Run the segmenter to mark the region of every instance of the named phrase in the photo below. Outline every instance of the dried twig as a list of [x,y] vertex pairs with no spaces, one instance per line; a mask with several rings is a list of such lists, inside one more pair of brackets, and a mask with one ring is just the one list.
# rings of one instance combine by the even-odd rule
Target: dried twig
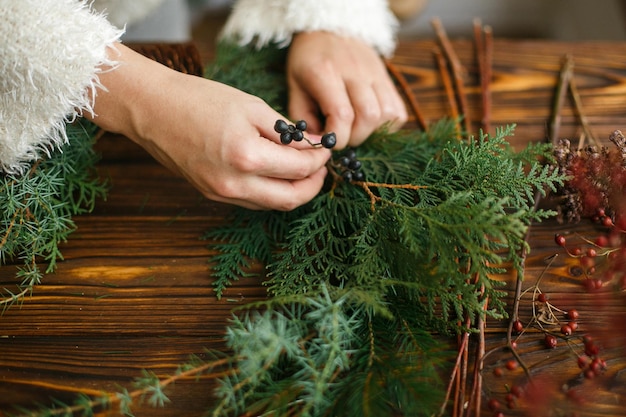
[[[593,135],[587,118],[583,110],[582,101],[576,85],[575,78],[572,76],[569,83],[569,90],[571,95],[574,102],[575,109],[584,133],[584,137],[589,138],[597,147],[598,143],[597,138]],[[579,144],[579,148],[583,148],[583,143]]]
[[450,107],[451,117],[456,123],[456,127],[457,135],[460,136],[460,126],[458,125],[459,117],[459,111],[455,96],[454,90],[450,76],[447,70],[447,66],[443,55],[440,48],[436,47],[433,51],[442,81],[444,88]]
[[411,89],[402,73],[401,73],[393,63],[388,60],[385,61],[388,72],[394,77],[400,88],[400,90],[407,100],[411,110],[419,126],[423,131],[427,131],[427,124],[424,117],[419,108],[418,103]]
[[474,35],[481,88],[482,108],[481,128],[486,134],[491,129],[491,90],[490,88],[492,75],[493,36],[492,28],[488,25],[483,27],[479,19],[474,19]]
[[549,133],[549,140],[555,145],[559,139],[559,134],[561,122],[561,112],[569,85],[573,75],[573,60],[571,56],[567,55],[561,69],[556,87],[555,98],[552,109],[549,125],[550,132]]
[[439,18],[434,18],[431,22],[444,53],[450,65],[456,90],[460,110],[463,117],[464,127],[467,134],[471,131],[468,108],[467,99],[465,92],[463,79],[462,75],[464,71],[459,59],[453,47]]

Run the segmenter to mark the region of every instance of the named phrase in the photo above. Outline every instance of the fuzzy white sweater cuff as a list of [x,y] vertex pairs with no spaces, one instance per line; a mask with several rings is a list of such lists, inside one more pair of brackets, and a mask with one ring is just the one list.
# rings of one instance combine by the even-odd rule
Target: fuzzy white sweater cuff
[[276,43],[283,47],[289,44],[294,33],[314,31],[327,31],[360,39],[372,46],[382,55],[390,57],[395,47],[395,37],[398,26],[397,20],[388,7],[387,1],[383,0],[237,0],[221,35],[224,39],[234,39],[241,44],[255,43],[259,47],[272,43]]
[[95,89],[100,86],[97,73],[115,65],[107,56],[107,50],[121,35],[121,31],[113,27],[102,15],[93,13],[85,1],[73,0],[0,0],[0,96],[0,171],[11,174],[20,174],[25,172],[34,160],[67,142],[64,124],[86,111],[91,111]]

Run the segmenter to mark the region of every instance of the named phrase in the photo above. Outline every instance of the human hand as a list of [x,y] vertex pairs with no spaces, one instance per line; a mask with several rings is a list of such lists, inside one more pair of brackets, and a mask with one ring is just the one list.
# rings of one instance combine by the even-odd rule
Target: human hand
[[[101,81],[108,91],[98,90],[95,102],[95,123],[108,130],[122,133],[139,144],[164,165],[184,177],[209,199],[230,203],[253,209],[290,210],[311,200],[320,191],[327,171],[324,165],[330,156],[330,151],[322,148],[313,148],[304,142],[282,145],[273,127],[276,119],[285,119],[260,99],[220,83],[176,72],[152,61],[119,44],[121,66],[114,70],[100,75]],[[312,140],[320,141],[318,136],[309,135]]]
[[[300,33],[294,36],[288,55],[287,66],[287,76],[289,88],[289,113],[292,119],[306,119],[309,125],[309,130],[314,132],[333,131],[337,134],[337,148],[360,145],[375,129],[388,122],[392,131],[402,126],[407,120],[407,111],[404,103],[392,81],[382,60],[375,50],[359,40],[321,31],[320,32]],[[320,114],[325,118],[325,126],[320,119]]]

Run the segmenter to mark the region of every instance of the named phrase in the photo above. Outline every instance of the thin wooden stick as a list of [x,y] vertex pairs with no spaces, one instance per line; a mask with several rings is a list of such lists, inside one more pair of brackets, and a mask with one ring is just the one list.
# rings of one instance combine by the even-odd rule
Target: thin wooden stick
[[[570,93],[574,102],[575,108],[577,114],[583,130],[585,136],[589,138],[597,147],[598,141],[592,133],[590,125],[583,109],[582,102],[580,95],[578,91],[573,73],[569,81],[569,87]],[[582,148],[582,144],[579,144],[579,148]]]
[[483,118],[482,122],[484,131],[486,132],[490,131],[491,127],[492,95],[491,97],[491,83],[493,75],[493,29],[489,26],[484,26],[485,54],[485,62],[484,75],[482,78],[484,82],[482,91],[484,108],[483,109]]
[[492,74],[493,36],[491,27],[487,26],[483,27],[480,19],[474,19],[474,36],[481,89],[482,108],[481,127],[484,133],[488,133],[491,127],[491,89],[490,89]]
[[570,55],[566,55],[565,60],[561,68],[555,94],[555,98],[552,109],[552,114],[550,119],[549,134],[549,139],[552,144],[556,144],[559,139],[559,135],[561,123],[561,112],[573,73],[573,60]]
[[[465,406],[467,381],[469,358],[469,343],[465,343],[463,351],[463,358],[461,370],[461,378],[459,388],[459,396],[460,400],[457,405],[457,416],[463,416],[463,411]],[[470,326],[469,318],[466,323],[467,327],[471,327]],[[469,339],[469,333],[466,333],[466,334]]]
[[440,19],[434,18],[431,22],[444,53],[450,65],[456,90],[460,110],[464,120],[465,133],[469,135],[471,130],[469,116],[467,100],[462,74],[463,72],[463,68],[442,24]]
[[[486,321],[481,315],[477,320],[477,329],[479,330],[478,341],[474,364],[474,368],[473,377],[474,375],[472,390],[466,415],[470,417],[473,409],[476,417],[480,416],[481,407],[482,383],[483,382],[482,375],[485,353],[485,341]],[[484,303],[484,310],[486,315],[489,304],[489,298],[487,297]],[[484,284],[481,288],[481,294],[484,294]]]
[[455,385],[455,380],[457,379],[458,371],[461,365],[462,355],[462,351],[464,350],[464,346],[467,345],[469,337],[468,333],[464,333],[464,334],[461,340],[461,343],[454,367],[450,376],[450,379],[444,400],[439,412],[438,416],[442,416],[445,415],[446,407],[450,398],[453,389]]
[[385,59],[385,62],[387,69],[399,85],[401,91],[407,100],[410,108],[419,126],[423,131],[427,131],[427,124],[424,117],[419,108],[419,105],[414,94],[413,93],[404,76],[391,61]]
[[444,88],[450,107],[451,117],[455,122],[455,130],[460,138],[460,127],[458,123],[459,119],[459,111],[452,83],[446,64],[444,57],[439,47],[435,47],[433,51]]

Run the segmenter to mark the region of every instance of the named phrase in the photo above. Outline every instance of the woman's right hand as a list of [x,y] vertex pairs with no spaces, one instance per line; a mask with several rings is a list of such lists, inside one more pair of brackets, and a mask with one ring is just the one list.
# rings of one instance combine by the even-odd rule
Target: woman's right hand
[[[207,198],[253,209],[291,210],[311,200],[320,190],[327,172],[325,165],[330,156],[330,151],[323,148],[312,148],[306,141],[283,145],[273,127],[277,119],[286,119],[258,98],[223,84],[199,77],[178,73],[139,54],[118,43],[120,65],[116,69],[101,73],[100,81],[107,90],[98,88],[92,120],[106,130],[122,133],[140,145],[165,166],[184,177]],[[319,136],[309,135],[311,141],[319,141]]]

